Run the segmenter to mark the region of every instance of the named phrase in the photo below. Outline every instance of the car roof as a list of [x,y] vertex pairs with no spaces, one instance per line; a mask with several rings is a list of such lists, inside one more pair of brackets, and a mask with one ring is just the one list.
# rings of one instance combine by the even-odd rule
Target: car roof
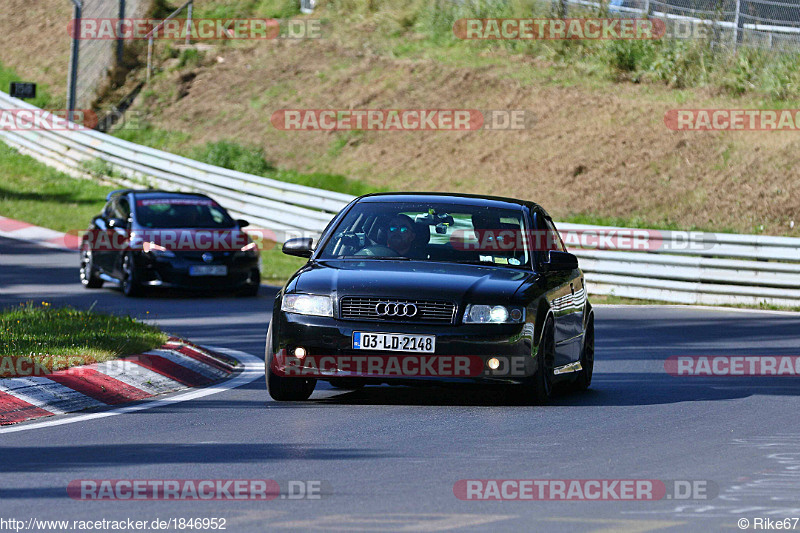
[[206,195],[201,193],[168,191],[153,189],[120,189],[108,193],[107,200],[110,200],[113,196],[132,194],[137,198],[204,198],[211,199]]
[[368,202],[372,203],[383,202],[416,202],[420,201],[448,203],[457,203],[466,205],[481,206],[496,208],[517,208],[521,207],[540,208],[535,202],[505,197],[488,196],[459,193],[415,192],[393,192],[391,193],[375,193],[362,196],[357,199],[358,202]]

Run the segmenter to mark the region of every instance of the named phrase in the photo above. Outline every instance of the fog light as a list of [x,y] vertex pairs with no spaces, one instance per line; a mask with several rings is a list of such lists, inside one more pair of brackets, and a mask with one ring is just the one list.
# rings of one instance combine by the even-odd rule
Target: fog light
[[487,361],[487,366],[492,370],[496,370],[498,369],[500,365],[500,361],[496,358],[492,358]]
[[295,358],[302,359],[307,355],[306,349],[302,347],[296,347],[294,351]]

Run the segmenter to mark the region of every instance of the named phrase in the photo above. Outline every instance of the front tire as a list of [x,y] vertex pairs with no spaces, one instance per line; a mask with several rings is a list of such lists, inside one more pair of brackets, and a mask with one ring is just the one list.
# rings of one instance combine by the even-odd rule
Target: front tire
[[529,385],[531,398],[536,404],[543,405],[549,403],[553,394],[553,374],[555,358],[554,324],[552,318],[548,318],[543,329],[537,351],[537,358],[538,368]]
[[102,288],[104,281],[98,277],[97,270],[93,263],[93,255],[90,243],[85,240],[81,246],[81,262],[80,277],[82,285],[87,288],[91,289]]
[[251,276],[250,282],[243,288],[237,294],[242,297],[257,297],[260,287],[260,276],[256,270]]
[[304,401],[309,399],[315,388],[316,384],[316,379],[297,378],[291,378],[279,376],[272,371],[272,367],[274,356],[274,352],[272,346],[272,323],[270,323],[267,334],[266,350],[265,355],[265,367],[266,383],[269,394],[275,401]]
[[121,285],[123,294],[127,297],[134,297],[141,296],[143,292],[143,289],[139,279],[139,275],[136,269],[135,261],[132,253],[129,252],[124,255],[122,263],[122,272],[123,276]]

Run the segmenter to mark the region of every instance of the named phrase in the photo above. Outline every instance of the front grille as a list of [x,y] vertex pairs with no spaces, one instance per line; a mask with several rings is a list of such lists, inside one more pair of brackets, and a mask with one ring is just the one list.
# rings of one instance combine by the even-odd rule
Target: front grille
[[[346,297],[341,300],[340,315],[341,319],[416,322],[453,323],[456,308],[452,302],[388,298]],[[381,302],[386,302],[417,305],[417,313],[413,317],[395,316],[380,316],[375,308]]]

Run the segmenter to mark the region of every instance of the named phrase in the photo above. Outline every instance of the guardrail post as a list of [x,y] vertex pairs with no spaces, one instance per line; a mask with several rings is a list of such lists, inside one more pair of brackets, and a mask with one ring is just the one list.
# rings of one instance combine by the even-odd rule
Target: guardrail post
[[650,0],[645,0],[644,13],[645,18],[649,18],[651,14],[651,5]]
[[68,84],[67,106],[68,110],[67,119],[73,121],[76,104],[76,99],[78,75],[79,53],[80,49],[79,42],[82,14],[82,0],[72,0],[74,5],[73,10],[73,24],[72,28],[73,32],[72,39],[70,57],[70,68]]

